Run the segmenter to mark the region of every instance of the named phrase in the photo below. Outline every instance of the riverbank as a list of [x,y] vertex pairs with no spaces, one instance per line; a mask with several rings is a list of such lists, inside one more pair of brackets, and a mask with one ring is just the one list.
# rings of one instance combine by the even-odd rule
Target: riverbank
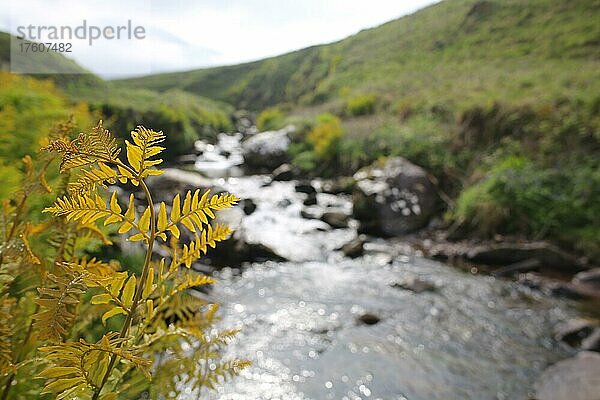
[[[546,368],[577,354],[579,349],[593,349],[598,330],[598,315],[594,311],[595,301],[570,292],[568,275],[587,267],[584,261],[554,249],[513,240],[449,242],[444,224],[436,225],[436,213],[413,233],[383,237],[362,233],[361,222],[354,213],[354,186],[321,179],[305,180],[277,165],[275,174],[246,174],[245,155],[249,148],[263,149],[243,143],[251,138],[260,143],[261,135],[222,135],[217,143],[199,143],[187,171],[170,169],[150,183],[159,193],[181,193],[194,186],[229,191],[243,198],[242,206],[222,217],[237,230],[231,239],[194,267],[212,273],[220,279],[209,297],[223,305],[224,324],[241,327],[243,336],[229,350],[255,360],[254,366],[216,399],[235,395],[256,398],[279,395],[286,398],[342,398],[403,396],[410,399],[463,398],[553,398],[539,396],[552,379],[543,374]],[[521,248],[526,266],[515,265],[514,259],[502,266],[479,262],[486,251],[514,255],[516,244]],[[549,270],[528,260],[548,261],[549,254],[574,268]],[[274,152],[281,148],[272,136],[261,136]],[[404,193],[405,206],[420,203]],[[529,269],[540,269],[544,274],[534,275]],[[285,142],[285,134],[274,135]],[[443,264],[427,258],[444,259]],[[540,279],[553,285],[539,284]]]

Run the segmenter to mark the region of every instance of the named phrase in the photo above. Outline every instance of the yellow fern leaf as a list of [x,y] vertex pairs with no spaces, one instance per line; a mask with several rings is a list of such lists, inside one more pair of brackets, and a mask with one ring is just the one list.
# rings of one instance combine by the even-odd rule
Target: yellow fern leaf
[[63,137],[53,141],[41,150],[48,151],[52,151],[61,154],[62,160],[60,167],[61,172],[74,168],[88,165],[100,160],[105,161],[113,161],[117,159],[120,151],[116,141],[109,131],[102,126],[102,120],[89,134],[81,133],[78,138],[71,141],[67,140]]
[[165,138],[163,132],[155,132],[139,125],[131,134],[133,142],[125,141],[127,152],[127,159],[132,168],[137,172],[137,179],[142,179],[151,175],[160,175],[162,171],[150,168],[162,163],[162,159],[156,159],[152,160],[151,158],[157,155],[164,150],[164,147],[158,146],[159,143],[163,142]]
[[104,163],[98,160],[97,165],[99,167],[90,166],[89,169],[83,169],[80,174],[80,175],[76,181],[69,184],[69,190],[71,194],[80,195],[88,195],[94,193],[98,185],[106,189],[107,189],[106,183],[111,184],[115,184],[118,178],[121,182],[123,179],[127,180],[127,178]]
[[182,209],[180,209],[180,200],[179,195],[176,195],[173,202],[171,212],[171,220],[164,229],[159,229],[159,231],[169,231],[179,238],[179,230],[174,228],[179,222],[192,232],[196,232],[197,229],[200,230],[209,223],[209,219],[215,219],[214,211],[216,211],[232,207],[239,201],[239,198],[229,193],[214,195],[209,199],[209,189],[199,198],[199,190],[196,190],[192,196],[191,190],[187,192],[184,200]]
[[38,334],[40,338],[49,340],[55,342],[61,341],[65,336],[70,328],[76,316],[74,310],[80,300],[80,296],[85,292],[86,288],[82,275],[68,268],[64,268],[59,264],[57,267],[57,274],[48,274],[47,279],[54,284],[53,287],[43,287],[37,288],[40,296],[34,301],[39,305],[39,309],[38,313],[34,315],[34,327],[39,330]]

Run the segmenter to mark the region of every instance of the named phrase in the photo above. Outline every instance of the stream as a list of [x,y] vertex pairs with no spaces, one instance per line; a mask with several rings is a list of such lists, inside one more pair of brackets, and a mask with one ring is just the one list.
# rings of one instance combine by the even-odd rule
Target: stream
[[[222,326],[242,329],[237,338],[227,349],[225,357],[251,358],[253,365],[204,399],[389,399],[404,400],[465,399],[530,399],[533,395],[533,382],[547,366],[573,353],[552,338],[553,329],[558,323],[577,316],[574,304],[566,300],[543,296],[517,283],[456,269],[424,258],[393,240],[371,238],[365,245],[365,254],[352,260],[336,249],[357,236],[354,224],[344,229],[334,229],[318,219],[305,219],[300,214],[306,194],[295,192],[295,181],[271,182],[267,176],[241,176],[237,137],[222,135],[220,142],[207,148],[196,164],[196,169],[215,179],[214,183],[244,199],[252,199],[258,208],[240,222],[248,236],[277,250],[288,261],[253,263],[238,269],[226,268],[218,272],[213,294],[221,302]],[[352,203],[349,196],[318,193],[316,206],[349,212]],[[410,278],[419,278],[434,285],[436,289],[417,293],[393,284]],[[378,316],[379,322],[369,325],[358,320],[365,312]],[[188,393],[190,399],[197,399],[197,393]]]

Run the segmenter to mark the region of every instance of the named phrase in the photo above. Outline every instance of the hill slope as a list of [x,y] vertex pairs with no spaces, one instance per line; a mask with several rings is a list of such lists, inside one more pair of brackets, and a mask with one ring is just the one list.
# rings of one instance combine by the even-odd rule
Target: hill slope
[[[24,82],[41,81],[50,80],[64,92],[69,103],[83,102],[100,117],[104,118],[108,127],[118,134],[125,135],[139,124],[163,130],[168,133],[169,150],[175,155],[190,151],[195,140],[202,136],[210,136],[232,127],[231,115],[234,111],[230,105],[198,96],[194,94],[176,89],[163,93],[151,90],[123,87],[118,83],[106,81],[88,71],[72,60],[58,53],[49,52],[40,54],[29,62],[44,63],[44,67],[52,73],[30,75],[31,79],[25,79]],[[10,70],[10,34],[0,31],[0,72]],[[0,112],[5,105],[0,97]],[[13,79],[9,73],[6,79]]]
[[588,0],[561,1],[557,0],[447,0],[416,13],[360,33],[336,43],[313,47],[252,63],[143,77],[121,81],[130,87],[143,87],[162,91],[174,87],[256,110],[279,103],[317,104],[333,100],[349,93],[374,92],[391,101],[406,98],[420,102],[444,101],[472,104],[491,97],[498,99],[537,99],[597,92],[600,86],[600,2]]

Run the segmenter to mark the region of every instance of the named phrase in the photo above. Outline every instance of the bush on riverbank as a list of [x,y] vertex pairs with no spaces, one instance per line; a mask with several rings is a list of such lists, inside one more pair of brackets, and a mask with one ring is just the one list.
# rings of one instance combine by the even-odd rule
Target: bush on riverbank
[[348,118],[341,121],[344,135],[338,137],[336,145],[328,148],[328,157],[318,157],[307,134],[291,147],[294,163],[305,170],[319,175],[349,175],[383,157],[401,156],[422,167],[435,177],[439,187],[449,198],[447,215],[451,222],[461,223],[467,234],[491,237],[494,233],[513,234],[540,239],[552,239],[594,258],[600,257],[598,218],[600,214],[596,199],[600,197],[598,178],[600,167],[597,155],[600,150],[600,119],[598,115],[600,100],[592,98],[575,100],[557,100],[553,103],[534,105],[509,105],[496,103],[454,111],[441,105],[429,108],[413,108],[399,119],[393,115],[377,114],[370,117]]

